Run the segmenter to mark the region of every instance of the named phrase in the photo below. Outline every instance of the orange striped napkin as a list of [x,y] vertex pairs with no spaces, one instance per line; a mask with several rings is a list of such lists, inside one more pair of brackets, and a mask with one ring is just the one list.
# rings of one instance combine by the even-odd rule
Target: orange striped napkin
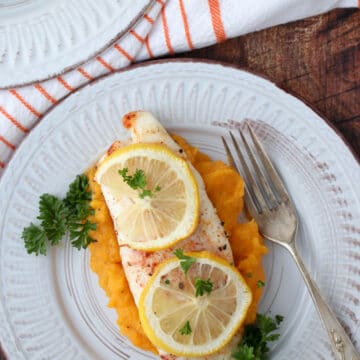
[[154,0],[153,5],[128,33],[98,56],[79,67],[55,78],[31,85],[9,90],[0,90],[0,175],[4,170],[13,153],[23,138],[42,117],[45,112],[62,98],[75,90],[80,86],[91,81],[97,77],[127,66],[132,63],[166,54],[190,50],[226,40],[226,39],[268,27],[325,12],[336,7],[355,7],[359,6],[358,0],[318,0],[314,1],[294,0],[176,0]]

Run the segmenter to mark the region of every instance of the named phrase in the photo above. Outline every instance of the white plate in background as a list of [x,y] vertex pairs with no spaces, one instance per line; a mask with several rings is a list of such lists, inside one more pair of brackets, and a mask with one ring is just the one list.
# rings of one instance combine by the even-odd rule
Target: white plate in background
[[94,56],[101,51],[127,31],[134,22],[147,10],[153,0],[12,0],[0,0],[0,88],[13,87],[49,78],[60,74],[66,69],[72,68]]

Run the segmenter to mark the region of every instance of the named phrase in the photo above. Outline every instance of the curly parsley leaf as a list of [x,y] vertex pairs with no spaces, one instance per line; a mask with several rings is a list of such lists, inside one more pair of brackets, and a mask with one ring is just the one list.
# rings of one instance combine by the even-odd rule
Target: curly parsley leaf
[[94,214],[94,210],[90,207],[90,202],[92,198],[92,194],[89,188],[89,181],[86,175],[82,174],[77,176],[75,180],[69,185],[69,190],[64,200],[69,212],[69,215],[67,220],[67,224],[70,236],[71,244],[79,250],[82,248],[85,249],[90,243],[97,242],[89,235],[89,231],[96,230],[96,224],[90,222],[87,217]]
[[22,234],[22,238],[24,241],[25,247],[27,251],[28,254],[33,253],[37,256],[40,254],[42,255],[46,255],[46,235],[44,231],[40,227],[35,225],[32,222],[28,227],[24,228]]
[[89,180],[87,176],[83,174],[81,175],[77,175],[74,181],[69,185],[69,189],[64,200],[64,204],[65,203],[67,207],[73,207],[80,203],[84,202],[88,202],[91,201],[92,197],[91,191],[88,190],[89,186]]
[[146,185],[146,176],[144,171],[140,169],[136,169],[135,173],[132,175],[128,175],[128,168],[123,168],[118,171],[119,173],[122,177],[125,183],[126,183],[133,189],[144,189]]
[[256,360],[255,354],[254,353],[254,349],[253,347],[246,344],[245,344],[238,349],[236,353],[233,353],[233,358],[237,359],[238,360]]
[[33,224],[23,229],[22,236],[26,250],[29,254],[32,253],[46,255],[46,244],[57,245],[66,234],[69,234],[72,245],[78,249],[85,248],[92,242],[96,242],[89,234],[90,231],[96,229],[96,224],[91,223],[87,218],[95,212],[90,205],[92,194],[89,188],[89,181],[86,175],[77,175],[75,180],[69,185],[69,189],[64,199],[60,199],[53,195],[47,194],[40,195],[39,206],[39,216],[37,217],[40,221],[40,227]]
[[92,194],[89,188],[89,181],[86,175],[82,174],[83,175],[77,175],[76,179],[69,185],[69,189],[63,202],[69,211],[71,216],[75,216],[79,218],[79,219],[83,219],[94,213],[94,210],[89,205],[92,198]]
[[210,294],[213,288],[213,283],[209,280],[211,279],[205,280],[203,280],[199,278],[196,278],[195,281],[195,297],[202,296],[203,296],[206,291],[209,295]]
[[280,334],[273,332],[278,330],[280,325],[283,320],[283,316],[276,315],[274,319],[265,315],[257,314],[256,322],[245,327],[243,336],[237,347],[231,356],[237,360],[266,360],[269,352],[268,342],[275,341],[280,337]]
[[188,335],[192,333],[192,329],[190,325],[189,321],[185,321],[187,322],[179,329],[180,334],[183,335]]
[[48,194],[44,194],[40,196],[39,207],[39,216],[37,217],[41,222],[41,226],[46,235],[47,238],[51,245],[57,245],[65,234],[67,225],[68,210],[65,205],[63,201],[52,195]]
[[179,260],[180,258],[180,265],[185,274],[187,274],[187,273],[190,268],[196,261],[196,259],[192,257],[188,256],[184,254],[182,249],[176,249],[173,253]]
[[141,197],[143,200],[146,196],[151,197],[153,196],[153,192],[151,190],[145,189],[139,194],[140,199]]
[[69,230],[71,243],[76,249],[80,250],[81,248],[86,249],[89,244],[97,241],[89,235],[89,231],[96,230],[96,224],[92,223],[88,220],[87,219],[84,223],[80,222],[81,223],[77,222],[71,223],[69,225],[70,232]]
[[128,184],[132,189],[136,190],[138,189],[142,191],[139,193],[139,197],[143,199],[147,196],[149,197],[153,197],[155,192],[157,192],[161,190],[161,186],[156,186],[154,190],[146,189],[147,183],[146,176],[144,171],[140,169],[136,169],[135,173],[132,175],[128,175],[128,168],[125,168],[118,170],[119,175],[123,178],[124,182]]

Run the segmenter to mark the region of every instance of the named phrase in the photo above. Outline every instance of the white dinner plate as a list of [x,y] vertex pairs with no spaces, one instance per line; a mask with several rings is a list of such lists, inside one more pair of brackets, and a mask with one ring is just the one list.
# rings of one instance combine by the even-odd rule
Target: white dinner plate
[[[68,245],[50,250],[47,256],[27,255],[21,237],[22,229],[37,217],[39,196],[46,191],[63,197],[69,183],[98,159],[113,140],[129,136],[120,125],[121,115],[131,110],[145,109],[154,113],[169,131],[180,134],[214,159],[226,160],[220,137],[227,134],[228,129],[240,126],[243,119],[252,118],[254,127],[280,172],[296,206],[300,220],[298,246],[304,260],[323,293],[356,344],[360,349],[360,225],[359,165],[341,138],[310,108],[261,77],[225,65],[176,60],[150,63],[107,76],[81,89],[56,106],[37,126],[20,146],[0,181],[0,232],[0,339],[10,359],[150,359],[154,356],[135,348],[117,331],[115,311],[107,307],[107,298],[97,283],[97,278],[89,268],[89,252],[76,250]],[[280,247],[267,243],[270,251],[264,260],[267,279],[259,311],[274,315],[279,314],[285,316],[279,341],[272,346],[272,359],[295,360],[332,359],[329,343],[303,282],[290,256]]]
[[12,87],[49,78],[62,72],[66,69],[72,68],[97,54],[122,35],[145,11],[153,0],[11,0],[0,0],[0,88]]

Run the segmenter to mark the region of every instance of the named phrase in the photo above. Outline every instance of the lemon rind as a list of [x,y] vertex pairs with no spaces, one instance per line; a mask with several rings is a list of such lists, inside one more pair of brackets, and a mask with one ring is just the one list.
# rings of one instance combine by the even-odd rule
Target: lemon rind
[[[115,151],[110,155],[101,161],[95,175],[95,179],[101,186],[101,177],[104,173],[112,164],[116,164],[119,157],[120,156],[128,154],[133,151],[146,152],[153,151],[160,152],[170,157],[174,160],[180,163],[180,164],[190,181],[192,192],[191,196],[194,200],[193,215],[192,221],[186,232],[172,239],[169,235],[170,240],[163,240],[167,238],[165,237],[153,241],[139,242],[120,239],[118,240],[120,246],[127,245],[136,250],[139,250],[152,252],[162,250],[172,246],[192,235],[195,231],[199,222],[200,212],[200,198],[198,185],[194,175],[187,161],[176,154],[165,145],[153,143],[146,144],[142,143],[137,144],[133,144],[127,145]],[[124,161],[129,158],[125,156]]]
[[192,357],[205,356],[213,354],[220,350],[228,344],[244,322],[247,313],[252,301],[252,293],[239,271],[225,260],[207,251],[200,252],[189,252],[184,254],[199,259],[207,259],[230,270],[235,277],[239,280],[242,285],[243,293],[247,295],[246,302],[243,308],[241,315],[234,325],[229,331],[226,337],[216,347],[208,348],[202,351],[186,351],[184,344],[179,344],[179,349],[171,346],[158,336],[155,330],[150,323],[146,313],[145,305],[148,295],[151,294],[150,290],[161,271],[171,264],[179,261],[176,257],[172,258],[160,264],[159,264],[151,278],[143,290],[139,302],[139,314],[142,326],[146,335],[155,347],[169,353],[179,356],[187,356]]

